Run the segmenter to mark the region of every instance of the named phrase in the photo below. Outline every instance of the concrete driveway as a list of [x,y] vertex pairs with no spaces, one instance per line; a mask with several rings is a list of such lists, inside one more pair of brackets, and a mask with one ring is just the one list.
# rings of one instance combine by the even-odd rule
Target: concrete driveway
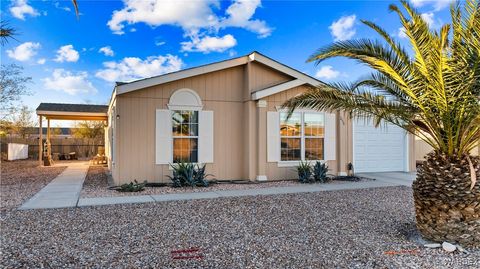
[[414,180],[416,176],[416,172],[377,172],[373,173],[358,173],[357,176],[365,177],[369,178],[373,178],[379,181],[393,184],[402,185],[406,186],[411,187]]

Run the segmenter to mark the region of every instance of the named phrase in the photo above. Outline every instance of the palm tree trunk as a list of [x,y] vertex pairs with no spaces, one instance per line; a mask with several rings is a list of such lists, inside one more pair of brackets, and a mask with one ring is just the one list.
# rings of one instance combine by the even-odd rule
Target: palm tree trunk
[[[444,155],[433,152],[429,154],[417,173],[417,177],[413,184],[413,193],[415,205],[417,223],[417,227],[423,236],[427,239],[438,242],[448,241],[449,242],[455,242],[465,246],[480,246],[480,184],[476,184],[472,190],[469,164],[466,156],[459,158],[449,158]],[[480,176],[480,158],[470,156],[472,162],[478,179]]]

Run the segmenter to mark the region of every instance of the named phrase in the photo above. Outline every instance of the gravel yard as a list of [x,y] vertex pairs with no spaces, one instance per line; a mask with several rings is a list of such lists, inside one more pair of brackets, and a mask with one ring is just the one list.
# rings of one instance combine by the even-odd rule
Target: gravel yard
[[[217,184],[213,184],[208,187],[197,187],[193,188],[189,187],[176,188],[170,187],[145,187],[145,190],[140,192],[121,192],[114,190],[108,190],[108,177],[106,173],[106,168],[101,166],[90,166],[89,170],[87,174],[81,194],[81,198],[101,197],[122,196],[142,195],[165,194],[177,193],[200,192],[226,190],[241,190],[257,188],[279,187],[286,186],[298,186],[300,183],[294,180],[288,180],[258,183],[240,184],[229,184],[225,183]],[[340,181],[332,181],[326,184],[343,184],[346,182]],[[367,181],[371,179],[363,179]]]
[[2,221],[0,268],[23,267],[97,267],[126,268],[139,267],[162,268],[479,268],[480,250],[470,250],[470,254],[460,253],[448,254],[438,249],[424,249],[408,238],[415,232],[412,192],[408,186],[357,190],[216,199],[196,201],[182,201],[147,204],[123,205],[51,210],[15,211]]
[[0,192],[1,196],[0,203],[0,209],[2,213],[2,218],[4,212],[10,210],[15,209],[41,189],[62,172],[67,166],[43,167],[38,166],[38,161],[34,160],[19,160],[17,161],[1,161],[1,167]]

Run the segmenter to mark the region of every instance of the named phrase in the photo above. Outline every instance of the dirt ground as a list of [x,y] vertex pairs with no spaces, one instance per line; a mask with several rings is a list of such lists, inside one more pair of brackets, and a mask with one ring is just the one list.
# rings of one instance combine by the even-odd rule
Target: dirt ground
[[43,167],[38,165],[38,161],[34,160],[20,160],[16,161],[1,161],[0,166],[1,173],[0,180],[0,211],[2,212],[16,208],[36,193],[62,172],[67,167],[65,166]]

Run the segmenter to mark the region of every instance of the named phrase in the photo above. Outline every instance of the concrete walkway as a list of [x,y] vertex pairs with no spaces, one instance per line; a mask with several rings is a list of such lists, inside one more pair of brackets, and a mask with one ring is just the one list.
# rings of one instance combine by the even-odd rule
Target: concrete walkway
[[73,162],[67,164],[68,166],[65,170],[47,185],[21,206],[19,209],[41,209],[56,208],[73,207],[77,206],[78,201],[85,177],[87,173],[89,166],[88,162]]
[[139,203],[158,202],[206,199],[210,199],[226,197],[239,197],[248,196],[269,195],[318,192],[324,191],[347,190],[360,189],[406,185],[407,183],[400,184],[397,182],[392,182],[381,180],[374,180],[376,181],[354,182],[335,182],[327,184],[307,184],[296,186],[275,187],[263,188],[255,188],[243,190],[234,190],[214,191],[187,193],[148,195],[113,197],[80,198],[77,207],[104,205],[125,204]]
[[384,182],[397,185],[401,185],[411,187],[414,180],[416,176],[416,172],[408,172],[410,173],[404,172],[378,172],[374,173],[360,173],[357,175],[364,177],[375,179],[378,181]]
[[377,179],[376,180],[360,182],[348,182],[336,181],[326,184],[308,184],[295,186],[256,188],[241,190],[231,190],[168,194],[127,196],[113,197],[79,198],[88,167],[88,163],[73,163],[68,165],[67,169],[28,201],[19,208],[22,209],[39,209],[92,206],[104,205],[125,204],[156,202],[208,199],[227,197],[234,197],[285,194],[319,192],[324,191],[347,190],[397,186],[411,186],[416,173],[388,172],[390,173],[368,173],[360,174],[360,176]]

